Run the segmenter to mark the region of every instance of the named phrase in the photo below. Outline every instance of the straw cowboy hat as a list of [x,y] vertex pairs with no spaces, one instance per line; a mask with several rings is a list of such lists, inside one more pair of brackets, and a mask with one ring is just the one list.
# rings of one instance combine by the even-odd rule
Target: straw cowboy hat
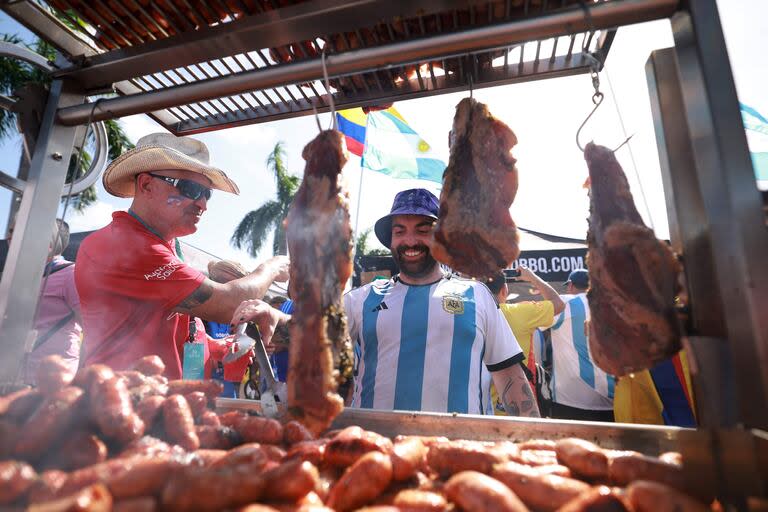
[[133,197],[135,176],[145,172],[169,170],[182,170],[200,173],[211,181],[211,188],[239,195],[238,186],[221,170],[209,164],[209,152],[204,143],[191,137],[177,137],[168,133],[153,133],[139,139],[134,149],[128,151],[110,163],[103,176],[103,184],[107,192],[118,197]]

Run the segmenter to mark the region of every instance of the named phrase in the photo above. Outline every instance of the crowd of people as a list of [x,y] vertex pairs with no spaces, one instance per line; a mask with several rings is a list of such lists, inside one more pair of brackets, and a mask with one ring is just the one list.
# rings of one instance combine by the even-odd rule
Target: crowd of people
[[[518,277],[536,289],[542,300],[508,304],[507,279],[502,273],[484,283],[457,275],[440,265],[430,253],[429,242],[439,211],[439,200],[426,189],[411,189],[396,194],[390,213],[375,222],[375,235],[390,250],[400,272],[391,278],[377,279],[343,295],[355,357],[355,381],[345,399],[350,407],[540,417],[601,421],[617,420],[656,423],[675,423],[696,422],[682,356],[663,368],[616,380],[593,364],[589,351],[588,271],[572,271],[562,294],[525,267]],[[249,355],[225,365],[222,360],[232,347],[231,328],[247,320],[257,324],[281,380],[286,380],[289,343],[285,338],[293,301],[271,304],[263,300],[271,283],[288,279],[289,261],[284,255],[271,258],[251,272],[233,262],[211,262],[205,274],[185,263],[178,238],[194,233],[214,190],[238,194],[238,187],[221,170],[210,165],[207,147],[196,139],[156,133],[139,140],[134,148],[112,162],[103,176],[104,188],[113,195],[133,198],[129,211],[115,212],[111,223],[87,237],[80,246],[76,266],[60,257],[69,240],[67,223],[57,221],[51,243],[52,260],[46,265],[43,295],[36,325],[38,336],[23,365],[25,380],[34,385],[35,366],[43,356],[58,352],[75,367],[101,362],[125,370],[144,355],[158,354],[164,361],[168,378],[218,378],[225,383],[225,396],[236,398]],[[668,371],[672,371],[684,393],[677,392]]]

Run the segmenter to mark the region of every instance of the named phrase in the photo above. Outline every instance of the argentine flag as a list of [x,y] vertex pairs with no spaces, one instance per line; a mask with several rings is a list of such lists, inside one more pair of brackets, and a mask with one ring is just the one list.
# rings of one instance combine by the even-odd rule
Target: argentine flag
[[373,110],[365,114],[361,108],[340,111],[336,113],[339,130],[345,135],[348,149],[353,153],[362,157],[362,168],[382,173],[397,179],[419,179],[442,183],[442,174],[446,167],[445,163],[435,156],[429,144],[416,133],[402,116],[393,106],[384,110]]
[[754,170],[758,183],[758,187],[762,190],[768,190],[768,120],[756,110],[744,104],[740,104],[741,113],[751,155]]

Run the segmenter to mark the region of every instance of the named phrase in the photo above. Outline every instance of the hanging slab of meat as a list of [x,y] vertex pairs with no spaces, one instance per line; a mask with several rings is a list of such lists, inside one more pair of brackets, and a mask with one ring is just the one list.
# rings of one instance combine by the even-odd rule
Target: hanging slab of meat
[[491,115],[486,105],[466,97],[458,104],[450,139],[451,153],[449,163],[444,173],[444,181],[440,199],[440,212],[434,233],[432,252],[437,260],[464,274],[478,278],[487,278],[508,266],[519,254],[517,230],[509,211],[517,190],[518,183],[517,170],[510,150],[517,142],[516,136],[508,126]]
[[679,290],[680,265],[667,245],[656,238],[653,231],[645,226],[635,206],[626,177],[612,150],[591,143],[586,146],[585,155],[589,170],[590,194],[590,210],[588,244],[588,264],[590,276],[590,288],[587,294],[591,315],[589,345],[594,362],[607,373],[618,376],[651,367],[680,351],[680,327],[675,311],[675,297]]
[[288,412],[317,435],[328,427],[333,419],[343,408],[343,401],[336,392],[339,385],[351,376],[352,354],[342,302],[342,289],[352,273],[351,247],[352,236],[348,206],[348,194],[341,183],[341,170],[347,159],[343,136],[338,131],[329,130],[323,132],[303,149],[303,157],[306,161],[304,177],[287,217],[286,232],[291,259],[290,280],[290,294],[294,301],[294,312],[290,327],[290,353],[288,383]]

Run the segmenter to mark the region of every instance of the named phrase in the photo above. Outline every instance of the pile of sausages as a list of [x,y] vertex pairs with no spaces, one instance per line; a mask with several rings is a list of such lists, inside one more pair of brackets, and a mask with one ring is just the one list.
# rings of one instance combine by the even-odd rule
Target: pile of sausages
[[316,438],[298,421],[281,422],[236,411],[218,414],[209,408],[222,389],[213,381],[168,381],[162,376],[163,364],[156,356],[140,360],[133,371],[116,372],[103,365],[93,365],[73,374],[54,356],[42,364],[37,388],[23,390],[0,398],[0,509],[54,512],[81,510],[152,511],[329,511],[439,511],[443,510],[488,511],[565,511],[606,510],[691,512],[708,509],[713,497],[686,484],[679,454],[650,457],[634,452],[609,451],[581,439],[531,440],[519,443],[455,440],[439,437],[399,436],[393,440],[355,426]]

